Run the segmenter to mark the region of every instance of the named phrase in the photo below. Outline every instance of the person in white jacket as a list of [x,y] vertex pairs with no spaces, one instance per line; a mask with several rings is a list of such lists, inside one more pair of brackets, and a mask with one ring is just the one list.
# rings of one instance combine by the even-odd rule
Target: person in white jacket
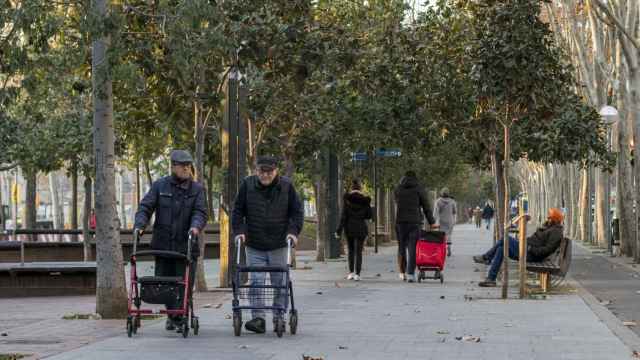
[[440,227],[440,231],[446,232],[447,237],[447,256],[451,256],[451,239],[452,233],[457,217],[457,208],[455,200],[450,196],[448,188],[444,187],[441,191],[441,196],[436,200],[433,213],[437,223]]

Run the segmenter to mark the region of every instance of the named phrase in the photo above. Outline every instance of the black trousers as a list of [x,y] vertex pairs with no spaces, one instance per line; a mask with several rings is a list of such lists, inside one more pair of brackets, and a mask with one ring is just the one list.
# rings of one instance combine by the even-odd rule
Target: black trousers
[[[184,277],[186,268],[186,260],[160,257],[155,257],[155,276],[175,276]],[[167,310],[172,310],[179,309],[182,307],[184,296],[184,288],[181,288],[179,296],[176,297],[174,301],[165,304]],[[197,263],[197,257],[191,262],[189,283],[190,289],[190,293],[193,294],[193,292]]]
[[396,223],[396,230],[398,242],[398,255],[399,261],[406,261],[406,266],[405,273],[412,275],[415,273],[416,263],[416,247],[420,232],[421,224],[407,223]]
[[347,236],[348,250],[348,258],[349,270],[352,274],[354,272],[359,275],[361,271],[363,251],[365,238],[364,236],[360,237],[351,237]]

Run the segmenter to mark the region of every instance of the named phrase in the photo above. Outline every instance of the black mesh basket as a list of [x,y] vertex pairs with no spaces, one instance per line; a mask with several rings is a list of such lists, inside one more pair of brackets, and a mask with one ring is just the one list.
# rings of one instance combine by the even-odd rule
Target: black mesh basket
[[182,301],[183,290],[184,286],[180,284],[152,283],[142,283],[140,287],[140,297],[143,302],[151,304],[170,304]]

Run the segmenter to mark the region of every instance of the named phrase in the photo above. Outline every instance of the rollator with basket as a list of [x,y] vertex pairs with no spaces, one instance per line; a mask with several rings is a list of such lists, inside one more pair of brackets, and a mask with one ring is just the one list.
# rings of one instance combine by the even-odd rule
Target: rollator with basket
[[[417,277],[417,281],[420,282],[424,279],[439,279],[442,284],[444,280],[443,274],[447,252],[447,236],[445,232],[441,231],[426,231],[422,230],[416,246],[416,265],[419,272]],[[434,271],[434,276],[427,276],[426,271]]]
[[[242,317],[243,311],[260,310],[273,312],[275,333],[281,338],[286,331],[285,316],[289,307],[289,300],[292,306],[289,312],[289,325],[291,334],[295,335],[297,331],[298,319],[298,314],[295,308],[292,283],[290,275],[291,257],[293,244],[291,239],[287,239],[287,266],[248,266],[240,264],[241,254],[241,241],[236,239],[237,257],[236,262],[237,266],[232,283],[233,291],[233,299],[232,303],[234,335],[240,337],[243,322]],[[243,282],[244,273],[248,275],[249,282]]]
[[[130,287],[128,298],[127,336],[132,337],[141,325],[141,316],[147,314],[161,314],[169,316],[178,316],[182,318],[177,325],[184,338],[188,338],[189,328],[193,329],[194,336],[199,334],[199,321],[193,310],[193,298],[190,284],[193,280],[191,276],[191,267],[194,265],[191,254],[192,245],[197,247],[197,239],[190,230],[188,237],[187,254],[173,251],[155,250],[137,251],[137,245],[140,239],[140,234],[134,230],[134,239],[133,250],[130,260],[131,264]],[[142,256],[150,256],[181,260],[185,260],[185,269],[184,276],[150,276],[138,277],[137,270],[137,259]],[[145,309],[141,308],[142,302],[150,304],[164,304],[177,303],[182,305],[178,309],[160,310]]]

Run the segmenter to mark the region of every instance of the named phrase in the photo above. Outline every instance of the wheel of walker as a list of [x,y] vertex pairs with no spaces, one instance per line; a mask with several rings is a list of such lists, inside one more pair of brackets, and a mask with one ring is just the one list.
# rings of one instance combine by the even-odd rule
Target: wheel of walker
[[141,327],[141,320],[140,315],[133,317],[133,334],[137,334],[137,329]]
[[199,333],[199,321],[198,317],[194,316],[191,320],[191,326],[193,330],[193,334],[196,335],[200,334]]
[[290,329],[290,333],[293,335],[297,334],[298,318],[297,310],[291,310],[290,315],[289,321]]
[[183,324],[182,325],[182,334],[183,338],[187,338],[189,334],[189,328],[188,321],[185,320]]
[[133,334],[133,322],[131,317],[130,315],[127,319],[126,327],[127,329],[127,336],[131,338]]
[[235,336],[239,336],[241,335],[242,323],[242,319],[241,314],[237,313],[234,313],[233,316],[233,320],[234,334]]
[[286,326],[283,318],[279,318],[277,321],[276,329],[276,333],[279,338],[281,338],[283,335],[285,331],[285,326]]
[[441,272],[439,276],[441,284],[444,282],[444,277],[442,273]]
[[422,280],[424,275],[424,272],[420,271],[418,274],[417,278],[417,282],[420,283],[421,283]]

